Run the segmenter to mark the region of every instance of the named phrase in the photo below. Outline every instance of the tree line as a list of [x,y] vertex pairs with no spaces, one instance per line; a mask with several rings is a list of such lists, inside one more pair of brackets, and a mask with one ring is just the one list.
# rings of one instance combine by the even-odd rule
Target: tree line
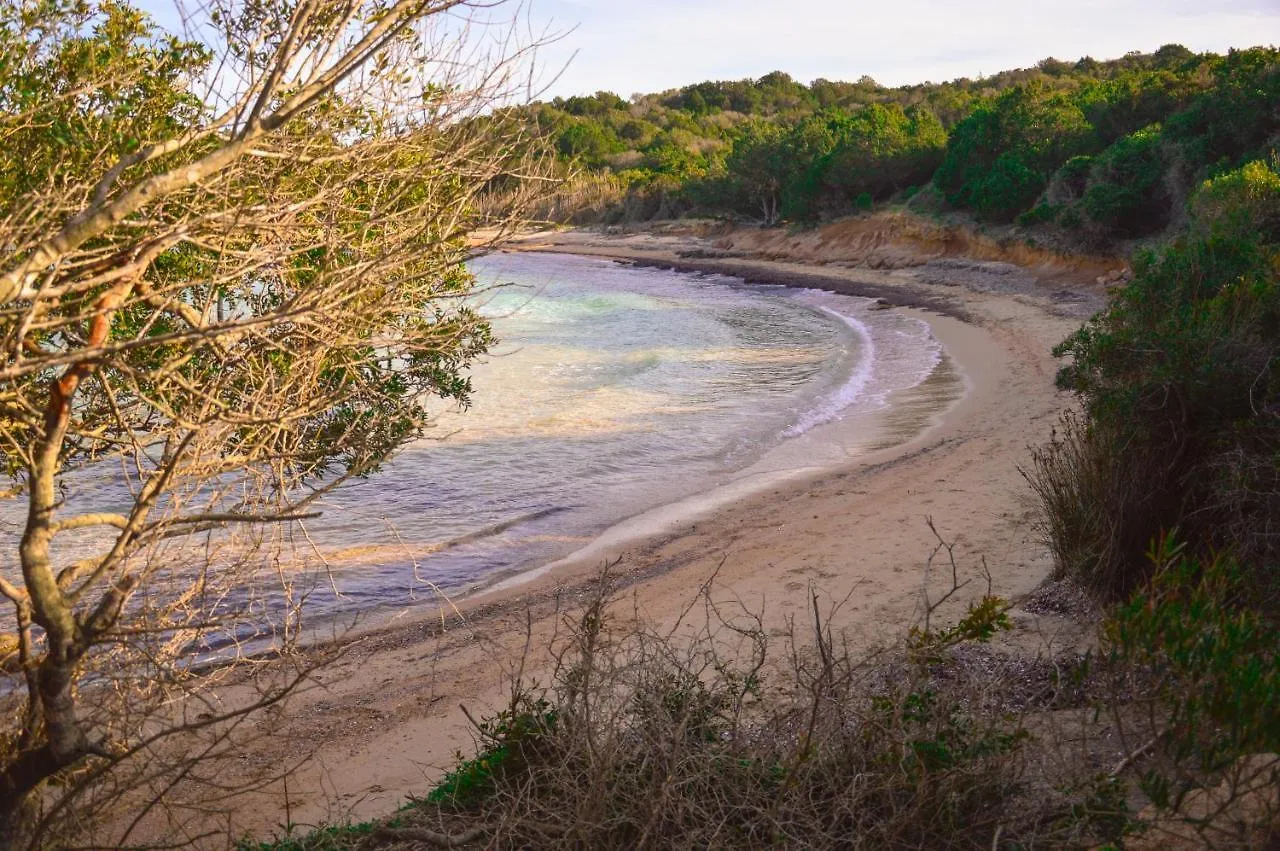
[[1265,156],[1280,130],[1280,51],[1266,47],[1201,54],[1170,44],[1150,54],[1132,53],[1118,60],[1041,61],[1035,68],[1005,72],[989,78],[890,88],[865,77],[854,84],[819,80],[807,86],[779,72],[748,81],[699,83],[679,90],[625,100],[609,92],[533,105],[528,115],[553,140],[561,163],[616,182],[617,198],[602,214],[605,220],[704,215],[775,222],[810,223],[922,194],[918,203],[965,211],[984,221],[1055,228],[1097,246],[1158,233],[1180,218],[1184,201],[1198,183]]

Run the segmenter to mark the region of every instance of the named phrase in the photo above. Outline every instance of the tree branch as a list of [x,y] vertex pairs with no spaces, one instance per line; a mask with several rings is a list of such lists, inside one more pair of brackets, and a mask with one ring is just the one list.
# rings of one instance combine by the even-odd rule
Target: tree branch
[[79,516],[50,524],[49,531],[52,536],[62,532],[98,526],[110,526],[120,529],[126,528],[129,522],[128,518],[122,515],[111,513],[93,513]]

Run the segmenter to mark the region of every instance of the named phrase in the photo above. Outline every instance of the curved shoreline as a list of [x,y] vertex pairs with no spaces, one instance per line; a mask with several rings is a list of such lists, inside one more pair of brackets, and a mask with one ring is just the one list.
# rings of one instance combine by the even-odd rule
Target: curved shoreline
[[[559,626],[561,612],[587,591],[603,558],[624,557],[615,568],[615,586],[626,591],[627,610],[669,624],[713,575],[726,597],[764,609],[771,629],[808,610],[815,592],[832,601],[849,600],[832,626],[865,643],[899,634],[911,623],[919,598],[924,567],[934,543],[924,523],[929,516],[953,543],[965,569],[986,558],[995,592],[1013,598],[1032,589],[1047,574],[1050,559],[1034,539],[1029,501],[1017,466],[1026,462],[1027,446],[1045,439],[1065,401],[1052,387],[1055,363],[1048,350],[1081,322],[1079,315],[1062,315],[1061,278],[1022,292],[991,292],[915,279],[908,271],[815,267],[757,259],[681,260],[689,240],[638,246],[596,235],[576,233],[535,239],[521,248],[575,253],[886,299],[926,320],[970,386],[958,402],[911,440],[728,500],[620,546],[559,567],[524,584],[472,597],[455,609],[445,600],[360,636],[311,692],[298,696],[270,742],[254,759],[283,759],[304,743],[316,756],[291,782],[291,816],[301,825],[388,813],[408,795],[422,792],[472,739],[463,704],[477,717],[504,703],[505,683],[526,648],[544,647]],[[284,790],[263,791],[237,814],[239,830],[258,833],[279,823]],[[1102,297],[1092,282],[1081,282],[1071,289],[1082,305]],[[952,604],[962,611],[972,596],[961,593]],[[537,652],[523,675],[537,676]]]

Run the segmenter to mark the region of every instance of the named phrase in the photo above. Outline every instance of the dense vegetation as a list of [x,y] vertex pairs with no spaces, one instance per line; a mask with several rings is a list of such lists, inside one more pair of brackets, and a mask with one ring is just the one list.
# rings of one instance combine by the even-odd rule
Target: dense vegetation
[[[1135,688],[1115,712],[1129,702],[1159,707],[1151,766],[1137,783],[1155,806],[1181,812],[1197,778],[1232,776],[1231,766],[1253,765],[1255,779],[1277,789],[1280,745],[1280,539],[1280,371],[1280,162],[1273,151],[1268,161],[1256,160],[1203,182],[1186,206],[1187,225],[1171,242],[1136,254],[1133,279],[1113,295],[1109,305],[1055,351],[1067,360],[1058,377],[1059,386],[1075,392],[1083,407],[1037,455],[1029,479],[1041,499],[1045,536],[1057,558],[1060,572],[1115,606],[1102,635],[1106,658]],[[1280,833],[1280,811],[1274,801],[1258,809],[1269,828],[1244,847],[1268,847]],[[1195,116],[1224,114],[1224,105],[1204,104]]]
[[1155,234],[1181,221],[1187,194],[1202,181],[1264,156],[1280,131],[1280,51],[1262,47],[1216,55],[1169,45],[1151,54],[1131,54],[1119,60],[1042,61],[1036,68],[1006,72],[989,78],[887,88],[866,77],[854,84],[818,80],[808,87],[779,72],[749,81],[700,83],[679,90],[624,100],[608,91],[532,106],[533,120],[553,138],[561,160],[585,170],[585,179],[610,189],[590,196],[601,203],[576,215],[631,220],[694,214],[802,223],[861,210],[892,199],[907,199],[929,186],[921,198],[969,212],[986,221],[1056,228],[1079,241],[1100,244]]
[[1272,164],[1257,161],[1206,182],[1190,200],[1190,229],[1169,245],[1134,257],[1135,279],[1115,294],[1108,308],[1060,346],[1058,353],[1071,359],[1058,378],[1060,385],[1077,393],[1084,404],[1083,419],[1069,421],[1059,438],[1038,456],[1038,487],[1047,506],[1052,540],[1063,568],[1078,575],[1105,597],[1124,596],[1145,578],[1149,545],[1173,529],[1202,556],[1231,551],[1252,568],[1251,593],[1275,603],[1280,549],[1274,526],[1280,515],[1280,377],[1277,373],[1280,339],[1280,177]]

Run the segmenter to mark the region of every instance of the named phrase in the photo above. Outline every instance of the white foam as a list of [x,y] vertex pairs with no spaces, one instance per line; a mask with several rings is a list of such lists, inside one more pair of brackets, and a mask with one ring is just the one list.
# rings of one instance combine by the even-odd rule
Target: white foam
[[[824,397],[781,434],[787,438],[797,437],[819,426],[842,419],[855,407],[864,412],[886,407],[891,392],[916,386],[928,378],[941,361],[941,347],[924,321],[913,317],[894,316],[896,320],[909,322],[919,327],[918,336],[897,328],[891,330],[878,326],[882,337],[887,333],[909,341],[910,360],[903,359],[891,341],[890,348],[896,351],[879,351],[872,327],[855,317],[820,303],[814,306],[844,323],[858,335],[863,345],[858,364],[844,384]],[[928,357],[918,359],[922,343]]]
[[783,433],[783,437],[794,437],[804,433],[815,427],[835,420],[862,395],[872,377],[876,354],[876,348],[868,327],[858,319],[839,312],[825,305],[817,305],[821,310],[839,319],[855,331],[862,341],[862,350],[857,367],[846,382],[826,397]]

